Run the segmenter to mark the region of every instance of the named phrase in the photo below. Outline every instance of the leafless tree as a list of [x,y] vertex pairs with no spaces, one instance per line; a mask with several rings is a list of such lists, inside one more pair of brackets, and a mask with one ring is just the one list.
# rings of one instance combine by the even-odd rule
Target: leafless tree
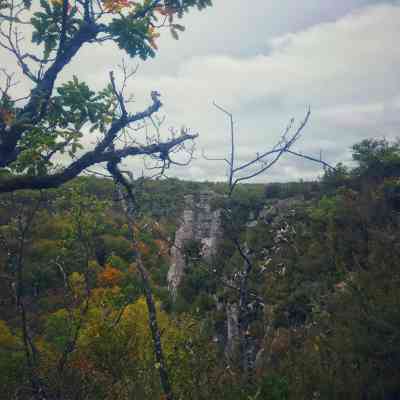
[[310,107],[307,111],[305,117],[297,127],[295,127],[295,120],[291,119],[280,138],[272,148],[255,154],[251,160],[238,164],[237,161],[238,157],[235,140],[234,121],[233,114],[214,102],[214,106],[228,118],[230,127],[230,151],[228,157],[208,157],[203,150],[203,156],[206,160],[224,162],[227,166],[227,176],[228,192],[223,213],[223,217],[228,227],[227,232],[229,238],[233,243],[243,262],[243,269],[235,274],[235,282],[234,287],[238,294],[238,323],[240,366],[247,379],[251,381],[254,368],[255,354],[254,338],[251,337],[250,326],[252,319],[253,306],[251,303],[259,297],[249,290],[249,279],[254,267],[254,261],[251,252],[247,247],[246,243],[242,244],[237,230],[235,227],[234,200],[235,189],[240,182],[245,182],[265,173],[277,163],[283,155],[287,154],[320,164],[325,168],[334,169],[331,165],[321,159],[294,151],[292,147],[300,138],[309,120],[311,113]]

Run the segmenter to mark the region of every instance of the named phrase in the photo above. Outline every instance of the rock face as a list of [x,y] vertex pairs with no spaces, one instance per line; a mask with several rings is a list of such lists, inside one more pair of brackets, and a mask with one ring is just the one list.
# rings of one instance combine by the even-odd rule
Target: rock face
[[185,205],[181,223],[176,233],[175,238],[174,245],[171,252],[171,265],[168,272],[168,284],[171,295],[175,297],[179,286],[184,275],[185,268],[187,267],[184,252],[185,244],[191,241],[197,241],[201,249],[201,256],[207,261],[216,253],[218,241],[221,235],[220,210],[211,210],[211,202],[216,196],[215,192],[205,191],[195,195],[185,195]]
[[239,344],[239,309],[237,303],[226,304],[226,313],[227,333],[225,350],[225,354],[228,360],[232,361],[237,353]]

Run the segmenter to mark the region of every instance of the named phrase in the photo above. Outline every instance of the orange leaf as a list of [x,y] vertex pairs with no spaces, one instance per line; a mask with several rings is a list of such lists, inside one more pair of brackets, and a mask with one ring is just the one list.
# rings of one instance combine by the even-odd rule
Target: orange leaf
[[109,287],[118,285],[121,281],[123,277],[123,273],[119,270],[107,264],[104,270],[99,273],[98,276],[98,280],[100,285]]

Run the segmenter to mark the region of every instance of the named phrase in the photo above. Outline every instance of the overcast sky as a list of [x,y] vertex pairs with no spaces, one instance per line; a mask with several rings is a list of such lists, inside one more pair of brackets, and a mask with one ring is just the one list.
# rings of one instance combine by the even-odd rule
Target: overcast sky
[[[175,168],[168,174],[186,179],[205,180],[225,180],[225,167],[222,163],[203,160],[199,151],[203,148],[209,156],[226,156],[229,149],[227,119],[212,106],[213,99],[234,114],[239,161],[249,159],[256,153],[273,146],[292,116],[300,123],[309,104],[313,112],[302,138],[296,145],[296,150],[318,156],[321,150],[325,159],[332,164],[350,161],[350,145],[365,138],[374,137],[397,138],[400,125],[400,1],[344,0],[214,0],[214,6],[202,12],[193,12],[182,21],[187,29],[179,41],[173,40],[166,31],[159,41],[159,52],[156,59],[141,64],[138,73],[129,86],[137,101],[132,106],[132,111],[148,104],[150,91],[157,90],[161,93],[164,106],[161,114],[166,116],[165,128],[184,125],[200,134],[197,144],[197,159],[188,167]],[[75,73],[97,88],[104,86],[108,78],[108,71],[120,62],[123,53],[108,45],[97,49],[95,55],[91,46],[68,69],[68,75]],[[320,167],[287,156],[258,181],[262,182],[307,179],[320,175]],[[124,163],[134,169],[139,168],[138,162],[130,161]]]

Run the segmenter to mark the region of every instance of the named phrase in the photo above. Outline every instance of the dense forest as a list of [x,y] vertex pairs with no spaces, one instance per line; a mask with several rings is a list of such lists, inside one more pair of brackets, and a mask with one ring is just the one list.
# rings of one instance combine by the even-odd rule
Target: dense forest
[[[19,192],[1,195],[1,219],[0,386],[3,399],[30,399],[35,385],[40,385],[50,399],[155,399],[163,397],[151,335],[143,281],[138,269],[135,250],[139,249],[155,301],[165,363],[174,399],[398,399],[400,395],[400,273],[399,269],[400,145],[382,140],[367,140],[353,146],[354,169],[339,165],[333,170],[326,170],[320,181],[239,185],[232,199],[226,196],[226,184],[189,182],[172,179],[154,181],[143,179],[135,181],[134,186],[139,212],[135,222],[136,240],[132,243],[121,197],[112,180],[81,176],[59,189]],[[221,234],[217,252],[207,259],[201,255],[201,244],[194,240],[185,242],[186,271],[175,296],[170,294],[167,278],[175,235],[182,220],[186,195],[196,196],[205,191],[214,195],[210,210],[221,210]],[[247,283],[246,341],[255,349],[253,364],[244,365],[241,358],[242,346],[228,335],[227,311],[240,301],[242,286],[237,278],[246,265],[239,251],[244,248],[252,266]],[[239,238],[241,248],[235,245],[234,238]]]
[[[393,139],[399,128],[398,50],[380,29],[398,34],[399,4],[372,1],[308,2],[273,1],[149,0],[0,0],[0,400],[400,400],[400,141],[372,138],[386,134]],[[139,67],[155,57],[147,73],[137,75]],[[189,37],[180,51],[176,42],[182,35]],[[305,164],[314,181],[297,180],[306,173]],[[286,183],[251,183],[268,182],[275,176]],[[191,176],[194,182],[167,176]],[[235,117],[244,118],[240,136],[240,130]],[[351,145],[352,161],[344,158]]]

